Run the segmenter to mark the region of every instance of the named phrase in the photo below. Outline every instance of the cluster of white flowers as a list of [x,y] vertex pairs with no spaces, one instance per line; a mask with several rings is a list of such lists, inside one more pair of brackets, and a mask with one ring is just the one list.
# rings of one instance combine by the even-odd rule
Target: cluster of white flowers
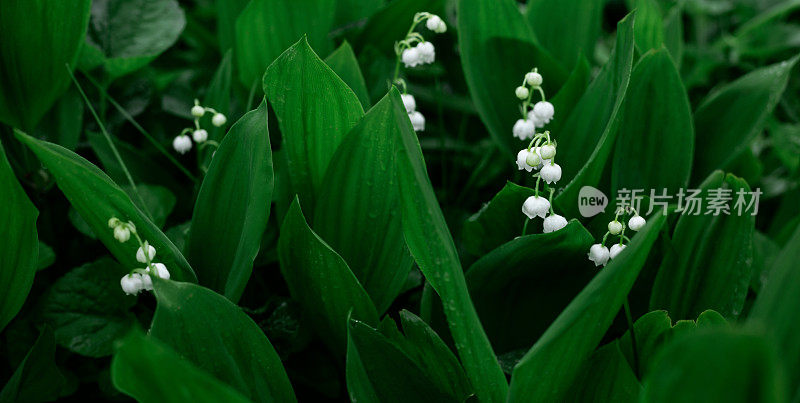
[[407,69],[435,62],[435,49],[433,44],[425,40],[421,33],[415,32],[416,26],[424,21],[427,28],[434,33],[445,33],[448,27],[439,16],[426,12],[420,12],[415,15],[410,28],[405,38],[395,43],[395,52],[397,57],[395,71],[392,83],[398,85],[402,91],[403,102],[413,127],[415,131],[425,131],[425,118],[416,108],[416,103],[414,97],[406,92],[406,82],[399,76],[401,62]]
[[[173,140],[172,146],[179,154],[184,154],[192,149],[192,140],[199,144],[207,143],[208,138],[208,132],[200,127],[200,119],[207,113],[212,113],[212,125],[219,127],[223,126],[227,121],[226,116],[209,107],[205,107],[199,104],[199,100],[195,99],[195,104],[191,109],[191,114],[194,118],[194,128],[186,128],[177,136]],[[191,133],[191,138],[187,135]],[[212,140],[208,143],[214,143]]]
[[166,279],[170,279],[170,273],[164,264],[153,262],[157,250],[146,241],[142,241],[136,231],[135,225],[131,222],[123,222],[115,217],[111,217],[108,222],[108,225],[113,231],[114,236],[119,242],[124,243],[130,239],[131,233],[135,236],[140,245],[136,253],[136,260],[141,263],[146,264],[145,268],[135,269],[121,278],[120,283],[122,290],[129,295],[136,295],[142,290],[146,290],[151,291],[153,287],[151,275]]
[[[512,130],[515,137],[521,140],[531,140],[528,146],[517,153],[517,168],[529,172],[538,171],[532,175],[537,178],[534,196],[529,197],[523,204],[522,211],[529,220],[538,217],[544,218],[543,229],[545,233],[553,232],[561,229],[567,225],[567,220],[562,216],[554,213],[552,206],[553,193],[555,189],[548,186],[556,183],[561,179],[562,173],[561,167],[555,163],[556,149],[556,142],[551,139],[550,132],[537,133],[535,129],[543,127],[552,120],[554,113],[554,108],[552,104],[546,101],[544,91],[541,86],[543,79],[535,68],[525,75],[522,85],[516,88],[515,95],[521,101],[520,110],[523,116],[515,124]],[[549,189],[549,198],[539,196],[539,187],[542,180],[546,183],[545,187]],[[532,97],[534,92],[538,92],[543,100],[532,105]],[[523,235],[527,228],[528,220],[526,220]]]
[[[636,210],[628,206],[617,210],[614,220],[608,223],[608,230],[603,237],[601,242],[591,246],[588,255],[589,260],[594,262],[595,266],[604,266],[612,259],[613,259],[626,248],[625,242],[631,240],[625,234],[625,230],[629,228],[634,231],[638,231],[646,224],[646,220],[637,213]],[[609,248],[605,246],[608,236],[618,236],[619,242],[614,244]],[[625,223],[625,217],[631,215],[627,222],[627,227]]]

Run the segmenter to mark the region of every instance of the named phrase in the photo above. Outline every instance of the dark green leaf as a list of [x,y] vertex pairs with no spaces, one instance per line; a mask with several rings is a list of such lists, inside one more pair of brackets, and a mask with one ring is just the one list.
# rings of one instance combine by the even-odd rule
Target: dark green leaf
[[358,62],[352,48],[349,43],[346,41],[341,45],[325,59],[325,63],[353,90],[365,110],[370,107],[369,94]]
[[[265,70],[288,47],[302,37],[307,39],[320,54],[328,54],[333,47],[328,36],[334,22],[337,3],[333,0],[296,0],[289,2],[282,0],[252,0],[241,13],[236,21],[236,34],[235,53],[241,83],[249,88],[262,78]],[[297,74],[316,74],[310,71],[304,73],[298,70]],[[320,97],[324,93],[320,87]],[[301,42],[308,44],[304,38]]]
[[103,258],[94,262],[76,268],[66,274],[54,283],[40,301],[40,313],[43,320],[54,330],[57,343],[76,353],[91,357],[99,357],[111,355],[114,341],[126,334],[136,320],[129,310],[136,302],[136,298],[124,294],[119,286],[120,278],[130,271],[109,258]]
[[318,193],[319,197],[315,211],[314,226],[319,236],[327,241],[344,259],[360,283],[371,297],[378,312],[384,312],[399,294],[406,280],[413,261],[405,245],[399,211],[400,198],[395,169],[395,152],[399,139],[396,111],[391,96],[386,96],[372,108],[344,139],[332,159]]
[[[231,98],[233,74],[233,52],[229,49],[225,54],[210,83],[203,98],[202,105],[213,108],[217,111],[227,116],[231,116],[230,100]],[[217,127],[212,124],[212,120],[213,114],[207,113],[201,120],[202,127],[208,128],[208,139],[220,143],[226,134],[226,126]],[[213,147],[205,147],[200,152],[202,162],[201,166],[207,168],[210,163],[212,155],[215,151]]]
[[71,150],[75,150],[81,137],[83,127],[84,107],[84,102],[76,88],[71,86],[58,100],[39,123],[34,131],[34,137],[47,140],[60,145]]
[[767,118],[778,102],[786,86],[789,76],[799,57],[755,70],[714,92],[704,99],[694,113],[695,131],[698,135],[695,148],[693,179],[696,181],[707,176],[715,169],[723,169],[744,150],[763,127]]
[[598,344],[620,309],[645,262],[652,246],[658,236],[665,221],[664,215],[655,215],[650,221],[633,239],[626,249],[599,272],[595,277],[567,307],[528,352],[514,369],[509,394],[509,402],[523,401],[527,402],[550,401],[558,401],[563,399],[582,367]]
[[210,403],[224,402],[241,403],[250,401],[232,388],[208,374],[200,370],[187,360],[182,358],[175,352],[153,338],[134,333],[125,339],[118,347],[111,364],[111,377],[114,385],[117,389],[143,403],[179,403],[183,402]]
[[[665,188],[670,195],[687,186],[690,177],[694,139],[690,104],[679,74],[665,48],[644,54],[633,70],[622,113],[612,171],[612,194],[616,194],[619,189],[650,189],[660,192]],[[659,99],[657,106],[652,103],[653,99]]]
[[[316,198],[316,192],[320,187],[329,163],[342,139],[363,115],[363,110],[355,94],[312,50],[304,37],[281,55],[267,70],[264,76],[264,90],[277,117],[289,163],[289,174],[294,193],[298,194],[305,209],[311,214]],[[297,5],[286,6],[292,8]],[[256,1],[251,6],[260,2]]]
[[7,0],[0,5],[0,96],[0,122],[31,131],[63,92],[67,89],[70,79],[65,64],[74,65],[85,34],[89,16],[90,0],[81,0],[66,2],[59,0]]
[[222,296],[198,285],[167,280],[155,281],[155,295],[158,303],[149,334],[162,341],[199,368],[215,376],[254,401],[273,401],[288,402],[296,400],[290,383],[278,355],[259,326],[235,305]]
[[505,186],[479,211],[467,219],[462,228],[462,238],[466,249],[471,253],[477,256],[481,256],[520,235],[526,218],[522,213],[521,206],[528,197],[534,195],[534,190],[526,187],[519,186],[511,182],[507,182]]
[[[512,136],[512,125],[520,118],[519,101],[514,95],[515,88],[520,85],[526,73],[536,66],[544,78],[544,88],[551,96],[566,81],[569,72],[536,43],[532,32],[515,1],[509,0],[461,0],[458,6],[459,14],[458,19],[459,43],[465,77],[473,100],[481,118],[495,141],[509,154],[517,152],[525,144]],[[567,116],[565,111],[555,110],[555,119],[563,119]],[[525,60],[532,64],[519,63]]]
[[[162,186],[142,184],[138,184],[135,191],[128,185],[123,185],[122,188],[140,209],[146,209],[151,216],[154,224],[159,228],[163,227],[169,214],[173,211],[177,201],[176,196],[167,188]],[[141,196],[144,206],[137,200],[136,191]]]
[[90,26],[87,47],[94,47],[100,50],[106,72],[112,77],[119,77],[134,71],[146,65],[175,43],[186,25],[186,20],[183,11],[176,0],[93,0]]
[[332,351],[344,353],[347,337],[347,321],[349,316],[374,324],[379,320],[375,307],[370,298],[344,260],[307,225],[297,197],[290,207],[281,228],[278,248],[281,270],[292,295],[300,304],[310,318],[315,329]]
[[192,219],[190,236],[187,242],[187,255],[194,264],[200,283],[224,295],[232,301],[238,301],[250,277],[254,260],[259,250],[262,236],[266,228],[272,199],[273,181],[272,158],[267,122],[267,106],[265,100],[256,110],[249,112],[233,125],[215,153],[199,191]]
[[235,32],[236,20],[240,14],[250,2],[249,0],[215,0],[217,19],[217,32],[220,48],[225,53],[235,47]]
[[340,0],[336,2],[336,17],[334,26],[347,28],[372,15],[384,5],[384,0]]
[[0,243],[0,332],[15,317],[25,301],[31,288],[38,264],[39,244],[36,224],[38,215],[38,211],[28,198],[23,189],[17,180],[6,156],[4,146],[0,143],[0,209],[0,228],[2,228],[4,241]]
[[16,137],[30,148],[53,175],[59,187],[73,206],[107,248],[126,268],[133,268],[141,265],[134,258],[139,246],[134,239],[122,244],[113,237],[113,232],[108,226],[108,220],[114,216],[125,222],[132,221],[140,237],[147,241],[157,249],[158,261],[166,265],[175,280],[196,281],[195,273],[178,250],[169,240],[133,203],[127,194],[104,173],[85,159],[67,149],[51,143],[37,140],[21,132],[15,131]]
[[408,119],[398,91],[394,88],[390,92],[395,110],[394,115],[401,139],[397,151],[397,173],[400,186],[403,232],[410,251],[426,278],[441,297],[450,329],[462,363],[479,399],[488,402],[505,401],[507,386],[505,378],[471,301],[457,251],[428,177],[419,142]]
[[745,208],[751,199],[747,183],[735,176],[716,171],[699,187],[703,190],[701,197],[707,202],[714,198],[713,189],[728,189],[730,198],[729,213],[709,214],[708,208],[699,213],[693,211],[687,200],[683,207],[687,209],[678,220],[672,239],[672,248],[664,256],[653,286],[650,302],[650,309],[666,309],[675,319],[690,319],[707,309],[714,309],[729,318],[736,318],[741,312],[747,293],[752,272],[753,251],[752,247],[755,218],[751,211],[745,211],[743,207],[740,216],[735,207],[742,193]]
[[64,377],[56,365],[55,360],[55,342],[52,329],[45,327],[40,333],[35,343],[0,393],[0,403],[25,402],[39,402],[52,401],[58,398],[66,382]]
[[576,65],[580,54],[591,56],[594,55],[595,43],[600,33],[603,5],[603,0],[562,0],[558,1],[540,0],[533,0],[528,2],[525,13],[538,41],[566,66],[570,68]]
[[598,349],[591,356],[582,369],[568,395],[568,401],[591,402],[637,402],[641,387],[636,376],[626,360],[620,349],[619,341],[615,340]]
[[664,43],[664,24],[661,10],[657,0],[635,0],[636,14],[636,21],[634,27],[634,38],[637,49],[642,54],[654,49],[660,49]]
[[56,257],[55,253],[52,248],[39,240],[38,244],[38,248],[37,271],[45,269],[50,266],[55,262]]

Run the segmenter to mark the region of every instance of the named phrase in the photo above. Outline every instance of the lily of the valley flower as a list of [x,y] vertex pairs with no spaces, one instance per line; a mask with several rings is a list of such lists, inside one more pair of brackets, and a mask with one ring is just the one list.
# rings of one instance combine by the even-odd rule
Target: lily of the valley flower
[[609,249],[601,244],[593,244],[588,253],[588,257],[590,261],[594,262],[595,266],[602,266],[606,265],[610,257],[610,253]]
[[554,232],[564,228],[567,224],[567,220],[563,216],[556,214],[551,214],[544,219],[543,224],[543,233],[549,233]]
[[643,228],[646,223],[646,220],[642,217],[638,215],[634,215],[636,216],[631,217],[628,223],[628,227],[632,230],[634,231],[638,231],[642,228]]
[[522,208],[522,212],[530,219],[537,217],[545,218],[549,210],[551,205],[549,201],[545,198],[540,196],[530,196],[524,201]]
[[[127,242],[131,234],[135,236],[140,245],[136,252],[136,261],[146,264],[146,267],[141,269],[135,269],[121,278],[120,285],[123,291],[129,295],[135,295],[144,290],[153,290],[152,276],[156,276],[163,279],[170,279],[170,274],[166,266],[162,263],[152,262],[157,253],[156,248],[140,238],[133,223],[131,222],[123,222],[115,217],[112,217],[108,222],[109,227],[113,229],[116,239],[122,243]],[[126,231],[128,236],[118,237],[117,233],[122,231]]]
[[[619,241],[611,246],[610,250],[606,249],[607,253],[606,261],[617,257],[627,246],[625,242],[631,240],[624,234],[627,228],[637,231],[646,224],[646,220],[637,213],[631,206],[626,207],[619,207],[613,220],[608,223],[608,230],[602,239],[601,243],[593,245],[590,249],[589,254],[589,260],[595,262],[596,266],[600,265],[598,262],[602,260],[602,255],[599,248],[605,248],[604,244],[609,236],[615,236],[619,238]],[[624,218],[631,213],[631,217],[628,221],[628,225],[626,227]]]
[[[177,153],[184,154],[192,149],[192,140],[199,144],[206,143],[208,139],[208,132],[200,127],[200,120],[207,112],[213,114],[211,120],[213,126],[218,127],[225,125],[227,119],[225,115],[212,108],[200,105],[199,101],[195,99],[195,105],[191,108],[190,112],[194,119],[194,128],[184,128],[173,140],[172,145]],[[215,142],[210,141],[206,144],[217,146]],[[191,133],[191,138],[187,135]]]

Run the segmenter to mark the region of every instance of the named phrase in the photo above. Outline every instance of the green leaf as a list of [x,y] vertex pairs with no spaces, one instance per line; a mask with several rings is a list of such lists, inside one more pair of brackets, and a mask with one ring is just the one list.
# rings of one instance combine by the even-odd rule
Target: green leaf
[[0,403],[23,402],[35,402],[52,401],[57,399],[66,383],[65,379],[55,363],[55,342],[52,329],[45,326],[40,333],[36,341],[21,363],[0,392]]
[[75,268],[55,281],[40,301],[40,316],[54,330],[57,343],[76,353],[91,357],[100,357],[111,355],[113,351],[113,342],[127,334],[136,319],[128,310],[135,305],[137,298],[130,296],[126,296],[119,287],[120,278],[129,273],[128,269],[108,258],[101,258],[100,260]]
[[235,28],[237,19],[240,14],[245,8],[249,4],[250,0],[215,0],[217,21],[217,32],[220,48],[223,53],[227,55],[227,51],[234,48],[236,36]]
[[296,401],[293,390],[280,360],[272,345],[258,325],[238,307],[222,296],[198,285],[167,280],[154,281],[155,295],[158,303],[149,334],[162,341],[199,368],[211,374],[254,401]]
[[579,60],[579,54],[593,56],[596,41],[600,33],[603,5],[602,0],[563,0],[559,1],[537,0],[528,1],[525,15],[539,42],[555,56],[565,66],[572,68]]
[[0,332],[14,318],[24,303],[29,293],[38,267],[39,245],[36,223],[37,223],[38,211],[28,198],[24,190],[17,180],[6,156],[4,146],[0,143],[0,209],[0,228],[2,228],[4,241],[0,243]]
[[800,125],[796,124],[781,124],[774,120],[769,123],[768,128],[774,151],[777,157],[780,161],[788,170],[790,174],[796,174],[800,169]]
[[547,401],[558,401],[563,399],[582,367],[598,344],[622,306],[648,255],[665,222],[664,215],[656,215],[633,239],[626,249],[599,272],[594,278],[566,308],[516,366],[512,375],[509,402],[522,401],[530,402]]
[[462,228],[462,238],[466,249],[475,256],[481,256],[520,235],[526,218],[521,211],[521,206],[527,198],[534,195],[534,190],[526,187],[519,186],[511,182],[506,182],[505,186],[479,211],[467,219]]
[[[235,53],[241,83],[248,88],[260,80],[265,70],[288,47],[302,37],[308,39],[313,47],[323,54],[328,54],[333,47],[328,36],[334,22],[337,3],[333,0],[297,0],[290,2],[282,0],[252,0],[241,13],[236,21],[236,34]],[[310,71],[304,74],[315,74]],[[301,42],[308,43],[304,38]]]
[[200,283],[224,295],[233,302],[238,301],[250,277],[254,260],[259,250],[262,236],[266,228],[272,199],[273,181],[272,158],[267,122],[267,106],[265,100],[256,110],[249,112],[233,125],[215,153],[199,191],[192,219],[190,236],[187,242],[187,256],[194,263]]
[[765,338],[744,332],[727,329],[715,329],[701,332],[677,339],[662,351],[651,373],[646,377],[641,401],[652,402],[697,401],[751,402],[772,402],[785,401],[781,395],[781,388],[776,354]]
[[346,368],[348,390],[351,401],[384,402],[458,402],[453,396],[447,395],[441,387],[425,376],[421,368],[399,348],[370,326],[357,320],[350,320],[348,336]]
[[399,210],[400,198],[395,169],[395,152],[399,139],[400,128],[397,124],[392,96],[386,96],[371,109],[358,124],[345,137],[332,159],[320,188],[314,221],[315,230],[344,260],[372,299],[378,312],[384,312],[399,294],[407,278],[413,262],[404,241]]
[[426,278],[441,297],[448,322],[461,361],[479,399],[488,402],[505,401],[507,386],[505,378],[471,301],[457,251],[428,177],[419,142],[408,119],[398,91],[392,88],[390,94],[395,110],[394,114],[400,137],[396,157],[400,189],[403,232],[410,251]]
[[[519,101],[514,95],[514,90],[523,80],[525,74],[536,66],[544,78],[544,87],[546,92],[552,95],[567,79],[569,72],[535,42],[533,33],[514,0],[461,0],[458,5],[458,21],[459,43],[465,77],[473,100],[481,118],[494,140],[508,153],[516,153],[525,144],[512,136],[512,126],[520,118]],[[562,119],[566,116],[565,111],[555,110],[555,119]],[[517,61],[529,61],[524,64]]]
[[281,228],[278,249],[281,270],[293,298],[297,300],[309,316],[316,331],[332,351],[340,353],[345,352],[347,336],[347,321],[349,316],[373,324],[378,322],[378,315],[370,298],[344,260],[311,229],[306,222],[300,207],[299,201],[296,197],[287,213]]
[[86,47],[93,47],[99,50],[102,57],[105,70],[111,78],[116,78],[134,71],[148,64],[177,41],[186,24],[184,13],[176,0],[93,0],[91,12],[92,16]]
[[[589,86],[583,96],[573,110],[569,114],[565,123],[555,137],[558,142],[558,154],[563,173],[562,177],[569,181],[565,189],[558,194],[554,202],[559,209],[563,210],[566,216],[578,216],[577,202],[579,189],[584,186],[595,186],[600,182],[603,169],[615,143],[621,107],[627,91],[631,73],[634,46],[633,33],[634,15],[630,14],[617,23],[616,45],[609,60]],[[604,128],[599,132],[598,127]]]
[[349,25],[355,25],[362,20],[372,15],[384,5],[385,0],[340,0],[335,3],[337,3],[336,12],[335,27],[340,27],[345,26],[346,29]]
[[753,251],[752,247],[755,218],[749,211],[744,211],[739,215],[734,205],[739,199],[738,192],[746,192],[743,197],[746,205],[750,201],[749,186],[739,178],[716,171],[700,187],[703,193],[699,196],[707,201],[715,198],[716,189],[728,189],[731,200],[729,214],[709,215],[707,210],[696,214],[686,200],[684,207],[689,210],[681,214],[672,237],[672,248],[664,257],[654,283],[650,301],[650,309],[666,309],[674,318],[681,319],[693,318],[706,309],[714,309],[727,318],[736,318],[741,312],[749,287],[752,270]]
[[[759,294],[748,318],[748,324],[754,327],[761,328],[770,340],[771,344],[775,345],[783,362],[790,385],[797,386],[800,381],[800,346],[797,342],[797,336],[800,332],[800,312],[795,304],[791,303],[800,293],[800,273],[797,269],[797,263],[800,259],[800,226],[796,226],[795,231],[780,253],[774,260],[771,266],[769,275],[763,288]],[[800,389],[795,389],[795,397],[800,396]]]
[[345,40],[340,46],[325,59],[325,63],[351,88],[358,98],[364,110],[368,109],[370,105],[369,93],[357,59],[350,44]]
[[37,271],[43,270],[51,266],[55,262],[56,258],[55,253],[52,248],[39,240],[38,244],[38,248]]
[[78,91],[75,87],[70,87],[56,102],[39,123],[33,133],[34,137],[46,140],[60,145],[66,148],[74,151],[78,144],[83,130],[84,102]]
[[664,24],[661,10],[657,0],[636,0],[634,1],[637,12],[636,22],[634,26],[634,40],[639,53],[644,54],[649,51],[655,49],[660,49],[664,43]]
[[[162,228],[166,222],[166,219],[173,210],[177,202],[176,196],[167,188],[162,186],[143,184],[138,184],[135,191],[128,185],[123,185],[122,188],[140,209],[146,208],[152,217],[152,221],[157,227]],[[144,202],[144,206],[139,202],[135,192],[139,194]]]
[[143,403],[153,403],[162,402],[177,403],[190,401],[200,403],[230,402],[234,403],[250,401],[232,388],[197,368],[187,360],[180,357],[176,352],[154,339],[134,332],[118,346],[111,364],[111,376],[113,384],[117,389]]
[[80,0],[69,2],[57,0],[10,0],[3,2],[0,8],[0,99],[0,122],[26,130],[31,131],[59,97],[68,87],[70,80],[65,64],[74,65],[85,34],[89,16],[90,0]]
[[[667,189],[668,194],[673,194],[687,185],[690,177],[693,152],[694,138],[690,104],[679,73],[664,47],[644,55],[633,69],[622,113],[612,171],[612,194],[616,194],[619,189],[651,189],[659,191]],[[653,99],[659,99],[658,107],[651,104]]]
[[[210,83],[203,98],[202,105],[210,107],[227,116],[231,116],[230,100],[231,98],[233,74],[233,52],[229,49],[225,54]],[[208,134],[208,139],[220,143],[226,134],[226,130],[225,126],[217,127],[212,124],[212,120],[213,114],[207,113],[201,120],[201,126],[207,128]],[[200,153],[202,162],[201,167],[207,168],[215,151],[213,147],[206,147],[197,151]]]
[[113,216],[121,220],[133,222],[140,237],[148,242],[157,249],[158,261],[166,265],[173,279],[184,281],[197,281],[194,272],[179,251],[159,229],[134,205],[129,196],[104,173],[84,158],[60,146],[35,139],[19,131],[15,131],[16,138],[29,147],[50,171],[64,194],[73,206],[111,253],[127,268],[133,268],[142,265],[135,260],[135,254],[139,246],[134,239],[122,244],[113,237],[113,232],[108,226],[108,220]]
[[[555,110],[568,111],[573,110],[584,94],[592,75],[591,67],[585,56],[581,54],[575,66],[570,75],[564,84],[550,101],[553,105]],[[554,119],[548,125],[548,129],[553,133],[559,133],[565,121],[564,119]]]
[[724,169],[744,151],[755,137],[764,127],[766,120],[780,99],[785,88],[791,71],[800,57],[800,55],[789,60],[755,70],[714,92],[708,96],[701,102],[694,115],[695,131],[698,135],[696,140],[693,178],[696,180],[707,177],[714,169]]
[[595,351],[581,370],[568,394],[567,401],[594,402],[636,402],[640,392],[641,387],[636,376],[626,360],[620,349],[620,344],[618,340],[614,340]]
[[304,37],[285,52],[268,68],[264,76],[264,90],[278,120],[289,163],[289,174],[294,193],[298,194],[305,209],[311,214],[316,200],[316,193],[322,183],[326,169],[339,144],[350,129],[355,126],[364,113],[356,95],[313,51]]

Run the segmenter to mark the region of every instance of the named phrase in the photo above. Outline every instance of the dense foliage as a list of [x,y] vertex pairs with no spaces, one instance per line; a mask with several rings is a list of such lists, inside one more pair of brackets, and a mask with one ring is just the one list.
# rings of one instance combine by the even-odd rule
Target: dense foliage
[[800,0],[413,0],[0,0],[0,402],[69,399],[155,402],[286,401],[470,401],[493,402],[610,401],[796,402],[800,400],[800,145]]

